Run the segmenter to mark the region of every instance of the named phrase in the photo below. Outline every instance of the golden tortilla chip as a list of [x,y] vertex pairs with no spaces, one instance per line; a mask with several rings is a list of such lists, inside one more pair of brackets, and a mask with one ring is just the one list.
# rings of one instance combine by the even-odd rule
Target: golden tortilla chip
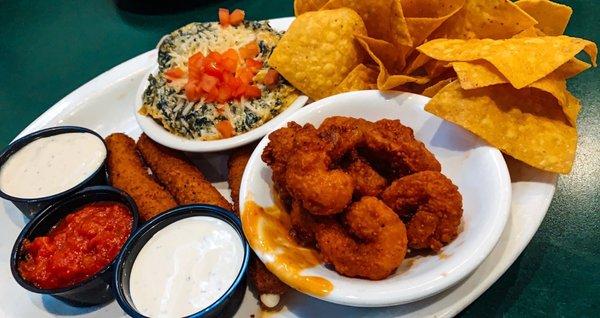
[[565,36],[547,36],[534,38],[515,38],[503,40],[479,39],[466,40],[448,39],[439,39],[427,42],[416,49],[434,59],[448,62],[485,60],[491,63],[516,88],[522,88],[546,76],[571,59],[582,50],[588,54],[594,66],[596,65],[597,48],[595,43],[587,40]]
[[510,1],[506,0],[466,0],[465,4],[458,12],[448,19],[436,30],[431,38],[441,38],[464,39],[482,38],[501,39],[508,38],[534,25],[538,22]]
[[539,37],[547,35],[545,34],[540,30],[534,26],[524,30],[521,32],[513,36],[513,38],[518,38],[535,37]]
[[355,34],[366,34],[366,29],[362,20],[358,14],[352,10],[347,8],[308,12],[296,18],[288,30],[283,36],[274,50],[268,63],[295,87],[313,99],[317,100],[330,95],[340,82],[358,65],[362,62],[363,57],[362,50],[354,38]]
[[521,0],[514,3],[528,14],[538,21],[537,28],[547,35],[554,36],[561,35],[564,33],[573,11],[569,6],[564,5],[547,0]]
[[360,0],[329,0],[321,9],[333,9],[345,7],[356,11],[362,18],[367,29],[368,36],[373,38],[380,39],[398,45],[411,45],[411,38],[408,32],[408,28],[402,12],[402,8],[399,4],[399,0],[372,0],[368,1]]
[[316,11],[320,9],[327,1],[328,0],[295,0],[294,3],[294,12],[295,16],[298,16],[304,13],[311,11]]
[[416,56],[409,61],[408,64],[404,70],[403,73],[407,74],[411,74],[413,73],[422,67],[428,62],[431,61],[431,58],[419,52],[417,52]]
[[[463,89],[474,89],[499,84],[508,83],[508,80],[491,64],[484,60],[474,60],[476,61],[464,62],[452,62],[451,64],[459,79]],[[547,76],[529,85],[531,86],[549,77],[560,79],[567,79],[573,77],[589,68],[591,65],[575,58],[573,58],[558,68]]]
[[[571,96],[566,87],[566,79],[575,76],[590,67],[590,65],[577,59],[572,59],[547,76],[527,86],[547,92],[553,95],[561,106],[571,124],[575,126],[580,109],[580,104],[575,98]],[[508,83],[508,80],[489,63],[482,60],[468,62],[453,62],[452,65],[458,77],[460,84],[463,89],[467,90],[485,87],[493,85]]]
[[423,90],[424,91],[420,94],[431,98],[435,96],[439,91],[452,82],[456,80],[455,76],[454,78],[450,78],[439,81]]
[[377,88],[381,90],[390,90],[406,83],[414,83],[423,84],[428,82],[430,78],[398,74],[399,72],[390,73],[388,69],[390,63],[385,64],[385,60],[392,61],[391,65],[396,65],[393,70],[399,70],[398,66],[400,61],[404,62],[402,53],[392,45],[383,41],[359,35],[356,35],[356,38],[375,63],[379,66],[379,74],[377,80]]
[[425,110],[437,116],[461,126],[482,138],[505,153],[534,167],[548,171],[566,174],[571,171],[577,144],[577,132],[575,128],[569,125],[561,109],[552,95],[530,88],[518,90],[507,84],[493,86],[471,90],[465,90],[461,88],[459,83],[456,81],[447,85],[426,105]]
[[428,38],[431,33],[437,29],[440,25],[457,12],[464,6],[466,0],[401,0],[401,4],[413,45],[416,46],[421,44]]
[[346,92],[362,90],[366,90],[376,88],[376,84],[378,72],[375,70],[363,64],[358,64],[348,75],[337,87],[334,91],[334,95],[335,94]]

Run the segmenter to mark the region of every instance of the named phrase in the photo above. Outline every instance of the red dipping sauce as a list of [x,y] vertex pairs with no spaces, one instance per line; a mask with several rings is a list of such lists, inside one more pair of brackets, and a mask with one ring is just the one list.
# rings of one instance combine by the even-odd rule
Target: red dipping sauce
[[109,202],[99,202],[88,204],[68,215],[52,228],[46,236],[37,237],[32,241],[25,240],[22,248],[26,258],[18,264],[18,270],[23,278],[39,288],[46,289],[66,288],[81,282],[97,273],[112,262],[131,233],[133,220],[132,215],[127,207],[121,203]]

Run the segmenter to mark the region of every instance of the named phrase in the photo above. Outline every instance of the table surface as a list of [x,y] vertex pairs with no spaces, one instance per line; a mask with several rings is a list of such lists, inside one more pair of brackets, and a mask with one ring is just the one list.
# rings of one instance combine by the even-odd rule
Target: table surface
[[[265,19],[293,15],[292,0],[227,0],[219,1],[187,0],[187,8],[172,12],[150,12],[142,7],[122,9],[112,0],[79,1],[59,0],[0,0],[0,74],[4,74],[0,79],[0,147],[8,144],[19,132],[44,111],[70,92],[113,66],[154,48],[161,36],[189,22],[215,20],[218,7],[245,8],[248,19]],[[600,139],[600,70],[593,69],[570,81],[569,86],[574,94],[582,100],[583,108],[578,123],[580,135],[576,161],[572,173],[559,178],[556,193],[545,220],[527,248],[505,274],[484,294],[460,314],[465,317],[496,316],[596,316],[600,308]],[[600,20],[593,0],[561,1],[573,7],[574,12],[567,34],[600,42]]]

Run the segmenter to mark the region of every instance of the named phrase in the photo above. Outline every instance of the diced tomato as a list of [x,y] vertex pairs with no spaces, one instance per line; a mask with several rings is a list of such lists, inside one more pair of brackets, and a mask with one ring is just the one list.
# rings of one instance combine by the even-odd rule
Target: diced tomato
[[242,67],[240,69],[239,67],[236,73],[236,77],[238,77],[242,82],[242,83],[246,84],[251,82],[254,76],[254,72],[253,74],[248,68]]
[[172,68],[165,71],[165,76],[170,79],[177,79],[182,78],[185,74],[185,73],[181,68],[177,67],[173,68]]
[[229,10],[224,8],[220,8],[218,12],[219,20],[219,24],[220,22],[221,26],[226,27],[230,25],[230,17]]
[[236,71],[239,58],[238,52],[233,49],[229,49],[223,53],[221,57],[221,63],[220,63],[226,71],[233,73]]
[[217,101],[221,103],[224,103],[231,99],[232,95],[233,92],[231,88],[225,85],[219,88],[219,94],[217,98]]
[[217,131],[218,130],[224,138],[228,138],[233,136],[234,134],[233,127],[230,121],[228,120],[224,120],[219,122],[216,124]]
[[270,86],[276,84],[279,80],[279,73],[275,70],[273,69],[269,69],[265,75],[264,80],[264,84],[268,86]]
[[184,88],[186,96],[188,100],[192,101],[196,101],[200,100],[201,96],[202,96],[200,91],[196,84],[198,82],[196,81],[192,81],[190,78]]
[[261,92],[259,88],[253,85],[247,85],[246,88],[244,95],[248,98],[257,98],[261,96]]
[[229,19],[229,23],[234,26],[236,26],[243,22],[245,17],[245,13],[244,11],[239,9],[236,9],[230,14]]
[[262,68],[264,62],[253,59],[247,59],[246,61],[246,65],[251,72],[256,73]]
[[243,59],[247,59],[256,57],[260,52],[260,51],[259,47],[255,41],[254,41],[247,44],[239,49],[240,57]]
[[216,87],[219,81],[219,79],[215,77],[211,76],[207,74],[204,74],[201,79],[199,83],[200,88],[204,91],[209,93],[212,89]]

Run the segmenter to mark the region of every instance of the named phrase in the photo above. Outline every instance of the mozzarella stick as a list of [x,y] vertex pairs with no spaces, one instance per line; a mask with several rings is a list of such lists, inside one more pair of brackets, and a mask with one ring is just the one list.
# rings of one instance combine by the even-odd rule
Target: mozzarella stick
[[[282,296],[289,290],[289,287],[270,272],[257,256],[253,254],[249,266],[248,279],[250,284],[259,296],[260,305],[262,309],[269,311],[275,311],[281,309],[284,303],[280,301]],[[231,195],[234,202],[234,211],[239,216],[239,193],[241,181],[245,168],[254,148],[254,144],[239,149],[230,156],[228,163],[228,181],[231,191]]]
[[201,171],[189,161],[182,152],[167,148],[154,142],[147,135],[142,134],[137,143],[137,148],[146,162],[152,170],[154,174],[158,179],[174,197],[179,204],[208,204],[218,206],[231,211],[232,209],[231,205],[208,180],[207,181]]
[[107,161],[108,165],[109,181],[113,186],[122,190],[129,194],[135,202],[138,208],[141,219],[145,221],[177,205],[174,198],[159,184],[148,173],[148,171],[136,150],[134,140],[122,133],[116,133],[109,136],[105,139],[108,150],[108,154]]

